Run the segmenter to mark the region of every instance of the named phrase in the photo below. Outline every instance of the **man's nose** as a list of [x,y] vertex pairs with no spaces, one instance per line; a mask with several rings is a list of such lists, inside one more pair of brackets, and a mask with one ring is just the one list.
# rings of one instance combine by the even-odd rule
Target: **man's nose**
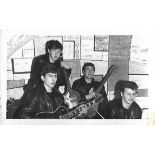
[[59,52],[56,52],[56,55],[59,55]]
[[129,96],[133,99],[134,97],[135,99],[135,94],[133,94]]
[[58,79],[56,77],[52,79],[52,81],[56,81]]
[[89,69],[89,73],[92,73],[91,69],[90,71]]

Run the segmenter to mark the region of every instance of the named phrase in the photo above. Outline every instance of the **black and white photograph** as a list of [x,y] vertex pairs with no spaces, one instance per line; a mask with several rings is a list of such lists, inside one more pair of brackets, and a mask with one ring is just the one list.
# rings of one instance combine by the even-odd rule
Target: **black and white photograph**
[[154,92],[155,40],[154,5],[153,1],[119,0],[115,1],[93,0],[89,1],[85,0],[51,0],[37,1],[33,0],[22,1],[18,0],[10,1],[6,0],[0,2],[0,148],[0,154],[9,155],[42,155],[46,154],[71,155],[99,155],[103,154],[114,155],[136,155],[142,154],[154,155],[155,123],[155,115]]
[[7,46],[7,90],[6,119],[94,119],[92,120],[100,119],[104,122],[105,119],[137,119],[148,120],[150,105],[148,102],[148,82],[149,73],[148,69],[149,47],[149,36],[137,35],[60,35],[53,35],[49,31],[49,35],[37,35],[21,34],[7,30],[6,32]]

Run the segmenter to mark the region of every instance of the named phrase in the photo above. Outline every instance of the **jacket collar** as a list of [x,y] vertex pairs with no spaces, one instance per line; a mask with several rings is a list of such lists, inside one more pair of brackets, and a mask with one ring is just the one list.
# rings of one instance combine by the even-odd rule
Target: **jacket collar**
[[[82,83],[84,83],[88,84],[86,81],[85,80],[84,76],[81,77]],[[95,83],[94,82],[94,78],[93,78],[91,83],[88,83],[91,84]]]
[[[118,100],[118,105],[123,108],[125,109],[127,108],[124,108],[122,102],[122,98],[121,98],[119,99]],[[131,105],[129,109],[130,109],[134,106],[135,102],[135,100]]]
[[[42,91],[40,92],[47,93],[46,88],[45,90],[44,84],[41,84],[39,87],[39,89]],[[52,92],[50,93],[55,92],[55,90],[56,89],[52,88]]]

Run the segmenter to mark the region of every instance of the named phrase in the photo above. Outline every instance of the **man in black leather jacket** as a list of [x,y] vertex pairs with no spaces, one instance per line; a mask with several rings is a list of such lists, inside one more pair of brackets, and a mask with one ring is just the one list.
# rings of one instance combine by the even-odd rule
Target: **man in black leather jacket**
[[[80,94],[81,100],[81,102],[84,101],[88,100],[92,98],[96,95],[94,91],[99,87],[100,83],[100,82],[95,81],[94,78],[95,67],[94,64],[90,63],[85,63],[82,68],[83,76],[79,79],[75,81],[74,82],[72,88],[72,89],[76,91]],[[102,95],[102,97],[104,100],[104,102],[107,101],[107,95],[105,91],[105,87],[103,86],[102,90],[100,91],[100,95]],[[93,111],[92,107],[91,109],[89,109],[88,115],[92,115],[94,114],[92,113],[96,114]],[[97,116],[93,116],[93,118],[102,118]],[[92,116],[88,116],[90,117]],[[93,112],[90,112],[91,111]]]
[[45,49],[46,53],[44,55],[40,55],[34,58],[32,62],[31,69],[30,79],[28,80],[28,84],[24,86],[24,91],[26,91],[37,86],[42,84],[42,81],[40,77],[41,67],[48,63],[54,64],[58,69],[58,74],[57,81],[55,87],[57,90],[59,87],[60,86],[65,86],[65,92],[66,90],[66,85],[65,78],[63,72],[63,67],[67,72],[69,76],[71,72],[70,66],[67,65],[63,60],[62,53],[63,47],[61,43],[59,41],[55,40],[50,40],[46,42]]
[[105,118],[110,119],[141,119],[142,115],[142,111],[138,104],[135,101],[135,100],[137,93],[137,89],[138,87],[136,83],[132,81],[123,81],[121,85],[120,93],[121,97],[121,98],[110,101],[105,105],[99,105],[99,111]]
[[57,79],[57,68],[52,64],[47,64],[43,66],[41,70],[41,79],[43,82],[43,84],[39,85],[34,88],[30,90],[25,92],[20,101],[21,103],[20,107],[19,108],[15,113],[15,114],[14,118],[23,118],[21,119],[30,118],[36,118],[36,114],[42,112],[53,112],[60,106],[66,106],[64,103],[64,99],[62,94],[56,89],[54,87],[56,83]]

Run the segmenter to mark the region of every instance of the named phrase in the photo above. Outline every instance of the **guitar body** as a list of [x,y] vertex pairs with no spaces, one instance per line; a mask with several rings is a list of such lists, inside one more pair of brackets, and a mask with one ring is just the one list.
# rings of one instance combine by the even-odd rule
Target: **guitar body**
[[61,106],[59,107],[53,112],[41,112],[36,114],[36,118],[39,119],[60,119],[61,117],[61,115],[63,115],[67,113],[68,111],[69,110],[65,107]]
[[64,95],[65,102],[68,106],[70,109],[71,109],[79,104],[80,97],[79,93],[71,89],[67,91]]

